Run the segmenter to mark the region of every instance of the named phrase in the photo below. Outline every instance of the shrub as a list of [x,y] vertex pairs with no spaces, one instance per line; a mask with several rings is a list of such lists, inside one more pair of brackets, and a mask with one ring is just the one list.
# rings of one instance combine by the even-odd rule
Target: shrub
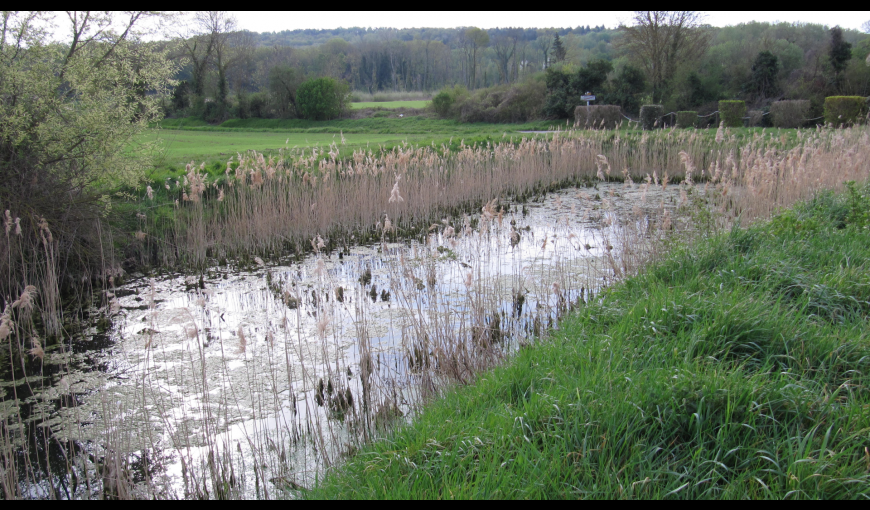
[[221,104],[211,98],[205,98],[204,101],[202,113],[202,119],[209,123],[219,123],[226,120],[225,109]]
[[850,124],[863,123],[867,114],[867,103],[864,97],[860,96],[831,96],[825,98],[824,107],[824,111],[825,123],[829,123],[839,127]]
[[271,110],[269,106],[269,94],[266,92],[258,92],[250,95],[248,98],[250,116],[256,118],[269,118],[270,116]]
[[743,119],[746,115],[746,106],[744,101],[740,100],[723,100],[719,102],[720,117],[726,128],[727,127],[743,127]]
[[761,125],[764,119],[764,112],[761,110],[750,110],[748,113],[748,126],[756,127]]
[[683,128],[694,127],[698,119],[698,115],[696,111],[678,111],[676,114],[676,126],[679,128]]
[[349,108],[350,100],[350,90],[347,84],[329,77],[324,77],[306,81],[300,85],[297,91],[296,104],[299,116],[309,120],[329,120],[339,117]]
[[804,125],[809,115],[810,105],[810,100],[787,100],[785,101],[778,101],[771,104],[770,109],[773,126],[780,128],[798,128]]
[[651,130],[663,126],[663,120],[662,118],[664,111],[663,105],[643,105],[640,110],[640,123],[643,130]]
[[620,107],[615,105],[598,105],[594,106],[577,106],[575,109],[575,127],[589,129],[615,129],[622,119],[622,112]]
[[236,117],[241,119],[245,119],[250,118],[251,114],[250,107],[250,99],[248,93],[239,92],[236,96],[236,103],[235,108]]
[[433,97],[431,103],[433,109],[438,116],[442,118],[454,118],[458,117],[458,104],[468,95],[468,91],[462,86],[455,86],[453,87],[446,87]]
[[521,83],[508,86],[499,86],[478,90],[472,95],[463,87],[444,88],[433,97],[431,105],[436,114],[442,118],[449,118],[468,123],[478,122],[507,123],[523,122],[540,118],[545,99],[546,87],[542,79],[531,78]]

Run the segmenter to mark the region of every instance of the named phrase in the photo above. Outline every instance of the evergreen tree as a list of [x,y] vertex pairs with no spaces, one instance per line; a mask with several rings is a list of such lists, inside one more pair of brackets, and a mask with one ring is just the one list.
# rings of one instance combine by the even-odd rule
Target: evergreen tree
[[558,34],[556,34],[553,41],[552,50],[553,63],[562,62],[565,60],[567,52]]
[[744,90],[750,98],[755,99],[756,98],[760,99],[775,96],[779,93],[779,88],[777,82],[777,77],[779,70],[779,59],[769,51],[762,51],[757,56],[751,68],[752,73],[749,82],[744,86]]
[[834,85],[836,89],[840,89],[840,75],[846,68],[851,57],[851,44],[843,40],[843,31],[839,26],[835,26],[830,30],[831,36],[830,60],[834,71]]

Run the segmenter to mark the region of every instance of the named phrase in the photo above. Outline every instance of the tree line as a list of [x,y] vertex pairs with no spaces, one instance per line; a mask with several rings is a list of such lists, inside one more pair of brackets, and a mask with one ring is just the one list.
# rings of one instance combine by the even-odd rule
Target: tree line
[[469,90],[509,86],[533,79],[546,80],[550,95],[545,116],[566,116],[580,87],[598,94],[601,100],[636,112],[641,103],[660,103],[673,110],[697,109],[721,99],[743,99],[760,104],[777,99],[810,99],[817,107],[828,94],[870,95],[870,71],[866,62],[870,49],[868,33],[808,23],[748,23],[726,27],[713,27],[697,12],[683,11],[638,11],[630,23],[613,30],[603,27],[482,29],[474,27],[455,28],[298,30],[257,34],[238,30],[231,16],[221,12],[197,13],[190,31],[175,41],[174,57],[180,68],[179,85],[169,113],[190,112],[215,120],[229,116],[296,116],[295,90],[306,79],[329,77],[369,96],[385,92],[433,92],[456,85]]

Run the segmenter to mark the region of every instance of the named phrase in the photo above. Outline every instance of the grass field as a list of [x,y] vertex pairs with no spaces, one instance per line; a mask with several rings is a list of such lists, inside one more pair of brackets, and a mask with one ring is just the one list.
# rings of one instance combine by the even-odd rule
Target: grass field
[[[543,121],[521,124],[467,124],[454,121],[413,116],[404,118],[343,119],[330,121],[309,121],[298,119],[231,119],[219,125],[211,125],[196,119],[167,119],[160,123],[161,129],[152,129],[138,138],[139,142],[163,140],[162,149],[153,155],[156,166],[185,164],[191,160],[210,162],[227,159],[239,152],[254,150],[267,154],[276,152],[281,148],[300,148],[327,147],[335,141],[344,157],[359,148],[390,148],[403,143],[424,145],[449,143],[457,148],[462,141],[466,143],[500,141],[507,137],[530,137],[539,135],[518,133],[522,131],[544,131],[556,128],[565,129],[566,123],[556,121]],[[796,130],[784,130],[768,129],[767,136],[781,138],[789,145],[797,142]],[[729,131],[742,140],[762,135],[762,128],[737,128]],[[716,135],[716,129],[697,130],[697,135],[712,140]],[[629,133],[633,136],[640,136],[637,130],[624,129],[619,133]]]
[[401,101],[379,102],[357,102],[351,103],[351,109],[376,108],[394,109],[399,108],[408,108],[421,109],[426,107],[431,101],[419,100],[417,101]]
[[431,136],[419,134],[345,134],[343,143],[341,134],[317,133],[287,133],[237,130],[231,131],[203,131],[162,129],[149,131],[139,139],[145,142],[156,140],[162,140],[162,150],[155,154],[155,161],[164,164],[180,164],[193,160],[197,162],[219,160],[225,160],[250,150],[261,152],[268,156],[282,148],[303,148],[326,147],[335,142],[342,153],[350,154],[355,149],[381,145],[392,146],[406,142],[411,143],[431,140]]
[[614,287],[564,322],[551,340],[519,352],[512,362],[435,401],[409,425],[363,449],[307,495],[314,498],[413,499],[685,498],[737,498],[866,499],[870,493],[870,336],[866,323],[870,307],[870,214],[870,188],[839,196],[827,193],[764,224],[727,233],[673,253],[640,275]]
[[161,148],[153,155],[156,166],[183,164],[191,160],[209,162],[227,159],[239,152],[254,150],[268,155],[281,149],[327,147],[335,141],[341,153],[345,156],[360,148],[390,148],[403,143],[423,145],[449,143],[458,144],[465,140],[502,139],[509,136],[534,136],[518,134],[518,130],[546,130],[562,123],[540,122],[514,125],[502,124],[462,124],[454,121],[417,117],[397,118],[346,119],[330,121],[309,121],[297,119],[233,119],[216,126],[194,119],[167,119],[160,123],[161,129],[152,129],[140,136],[136,142],[162,141]]
[[403,134],[440,134],[462,136],[471,136],[508,133],[523,130],[545,130],[558,126],[564,129],[566,125],[565,121],[540,121],[518,124],[461,123],[453,120],[436,119],[419,116],[410,116],[402,118],[387,118],[341,119],[326,121],[312,121],[300,119],[231,119],[219,125],[212,125],[197,119],[165,119],[158,124],[164,129],[174,129],[217,132],[222,131],[273,131],[287,133],[312,133]]

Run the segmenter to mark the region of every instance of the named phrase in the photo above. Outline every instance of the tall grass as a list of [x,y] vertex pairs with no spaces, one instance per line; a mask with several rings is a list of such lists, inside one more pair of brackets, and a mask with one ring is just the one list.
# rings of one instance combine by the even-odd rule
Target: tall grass
[[655,134],[557,133],[548,139],[524,139],[462,148],[456,153],[437,147],[403,146],[378,156],[357,149],[349,160],[341,158],[341,145],[332,144],[325,159],[318,152],[285,153],[267,159],[257,154],[239,155],[236,165],[226,167],[227,185],[218,190],[216,181],[208,182],[193,164],[183,182],[169,184],[180,207],[176,220],[177,230],[176,253],[184,262],[195,265],[248,254],[275,255],[305,248],[313,236],[322,235],[329,250],[359,242],[376,240],[379,235],[375,228],[386,212],[384,201],[396,180],[400,180],[407,200],[391,207],[392,222],[400,233],[419,234],[446,213],[459,213],[497,197],[525,199],[542,191],[582,181],[630,179],[662,186],[683,180],[717,190],[707,198],[724,221],[751,221],[809,196],[817,189],[839,187],[844,180],[860,180],[866,174],[867,131],[859,129],[798,132],[797,144],[764,132],[740,141],[723,129],[715,141],[694,132],[670,130]]
[[[56,303],[33,302],[31,293],[7,297],[0,334],[7,344],[5,363],[16,382],[34,376],[41,386],[27,395],[0,393],[6,412],[0,434],[6,497],[92,497],[276,497],[275,488],[310,483],[315,473],[337,462],[454,384],[471,382],[547,330],[547,324],[590,299],[584,291],[632,275],[661,253],[662,245],[675,233],[697,234],[748,223],[849,180],[866,180],[870,171],[870,142],[866,128],[797,132],[797,142],[764,131],[744,141],[722,128],[715,138],[681,130],[651,133],[559,132],[545,139],[520,139],[459,148],[402,146],[381,155],[358,150],[345,159],[337,142],[326,153],[287,150],[268,158],[256,153],[237,154],[217,180],[192,163],[182,179],[165,183],[165,193],[143,191],[136,235],[139,262],[204,269],[236,258],[242,268],[264,267],[266,259],[311,253],[316,260],[311,288],[265,273],[267,288],[284,302],[279,330],[257,334],[233,323],[234,345],[220,343],[221,361],[215,365],[204,350],[206,331],[222,327],[209,309],[209,293],[200,291],[187,312],[183,331],[159,331],[154,293],[148,298],[150,329],[125,356],[136,381],[116,388],[102,378],[87,390],[98,396],[87,399],[59,374],[73,372],[73,343],[48,356],[36,337],[37,315],[59,317]],[[602,263],[579,277],[564,263],[524,269],[489,247],[514,241],[515,230],[502,223],[510,198],[521,202],[566,185],[618,181],[660,201],[649,209],[617,220],[602,215]],[[359,267],[359,284],[341,290],[327,269],[328,256],[365,243],[378,243],[386,260],[391,301],[404,313],[398,350],[387,353],[372,345],[366,324],[372,313],[366,295],[372,292],[370,267]],[[61,440],[22,414],[23,399],[55,390],[63,403],[63,430],[76,432]],[[154,474],[163,461],[148,456],[161,451],[171,451],[182,465],[183,489]],[[438,270],[438,260],[458,245],[477,255],[471,269]],[[251,429],[241,431],[246,446],[234,445],[226,428],[241,407],[257,410]],[[565,225],[556,225],[557,242],[574,247],[579,211],[565,212]],[[97,313],[110,319],[120,311],[110,274]],[[335,324],[341,316],[351,317],[354,357],[345,356]],[[131,413],[108,400],[110,386],[137,414],[140,426],[123,428],[116,424]],[[162,392],[156,375],[168,367],[184,395]],[[508,320],[505,313],[522,298],[537,305],[523,320]],[[31,283],[38,297],[54,284],[52,264]],[[39,448],[53,449],[67,472],[53,475]],[[229,364],[234,357],[257,362],[246,366],[243,379],[231,379]],[[675,203],[695,205],[693,221],[683,221],[672,215]],[[421,240],[412,253],[390,243],[407,237]],[[465,290],[456,297],[437,293],[439,281]],[[494,283],[502,266],[510,267],[511,284]],[[35,429],[43,435],[45,448],[26,441]],[[89,426],[94,417],[77,415],[82,404],[103,423]],[[172,349],[152,339],[176,335]],[[293,464],[290,459],[309,459],[318,469]],[[14,218],[5,245],[12,246]],[[100,410],[94,407],[95,398],[106,398]],[[81,449],[85,437],[97,447]],[[43,405],[44,418],[58,419]],[[594,351],[604,357],[606,341]],[[462,451],[476,451],[472,440]]]

